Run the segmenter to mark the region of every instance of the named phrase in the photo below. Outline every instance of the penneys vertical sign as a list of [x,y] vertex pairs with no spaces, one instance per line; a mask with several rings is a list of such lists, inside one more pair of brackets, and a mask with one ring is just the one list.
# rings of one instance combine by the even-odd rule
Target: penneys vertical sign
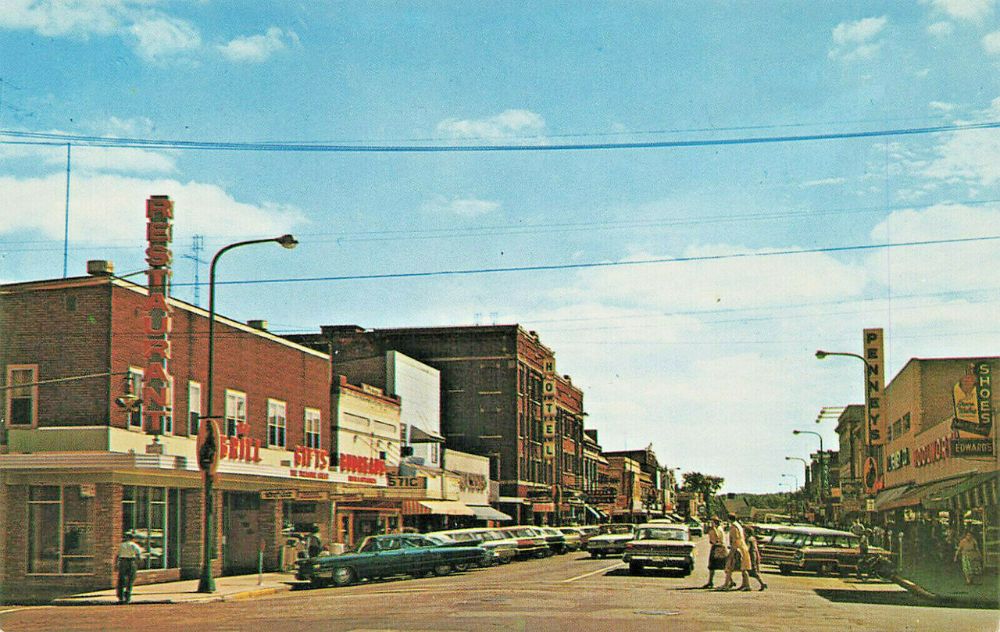
[[885,397],[884,354],[883,330],[879,328],[864,329],[863,335],[864,339],[865,378],[866,383],[865,392],[865,405],[866,421],[865,432],[868,446],[885,444],[884,419]]
[[148,296],[146,303],[145,333],[147,337],[146,364],[142,397],[148,432],[160,435],[165,429],[164,418],[172,419],[172,403],[170,395],[170,376],[168,370],[170,355],[171,310],[168,304],[171,270],[172,254],[170,247],[172,236],[173,203],[167,196],[151,196],[146,203],[147,231],[147,244],[146,254],[148,285]]

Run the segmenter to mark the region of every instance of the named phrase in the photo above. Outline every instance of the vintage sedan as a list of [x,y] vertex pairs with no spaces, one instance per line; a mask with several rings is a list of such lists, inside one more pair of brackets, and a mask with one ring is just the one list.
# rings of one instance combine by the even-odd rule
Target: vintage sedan
[[505,538],[493,530],[485,528],[465,528],[433,532],[425,535],[446,537],[463,544],[479,546],[487,550],[491,555],[490,562],[496,564],[511,562],[517,552],[517,545],[516,540]]
[[546,526],[537,526],[533,528],[542,535],[553,554],[565,554],[568,550],[566,546],[566,536],[558,529]]
[[568,526],[566,527],[559,527],[558,530],[565,536],[565,548],[567,552],[576,551],[580,549],[582,544],[582,533],[579,527]]
[[630,574],[640,574],[644,567],[673,568],[680,569],[686,577],[694,569],[694,544],[691,540],[688,526],[683,524],[649,524],[636,526],[634,539],[626,543],[622,560],[629,565]]
[[620,555],[624,552],[626,543],[632,540],[634,536],[634,524],[612,523],[601,526],[601,533],[590,538],[587,542],[587,550],[591,557],[604,557],[610,555]]
[[[761,525],[757,527],[763,563],[776,565],[781,573],[788,574],[794,571],[804,571],[825,575],[838,573],[843,575],[857,571],[858,562],[861,557],[860,546],[860,538],[850,532],[810,526],[776,525]],[[875,546],[869,546],[869,554],[890,555],[887,550]]]
[[338,586],[347,586],[359,580],[407,574],[417,577],[430,573],[446,575],[458,566],[482,563],[490,557],[486,550],[477,546],[443,545],[421,535],[409,534],[368,536],[354,551],[338,555],[320,556],[299,560],[297,564],[296,579],[308,581],[314,586],[320,587],[332,583]]
[[552,552],[545,538],[531,526],[515,526],[494,529],[510,539],[514,539],[517,543],[517,551],[516,558],[521,560],[530,558],[551,556]]

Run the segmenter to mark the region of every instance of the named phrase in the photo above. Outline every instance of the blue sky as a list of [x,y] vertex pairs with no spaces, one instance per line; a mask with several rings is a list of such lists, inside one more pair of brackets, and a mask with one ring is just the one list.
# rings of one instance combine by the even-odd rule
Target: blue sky
[[[833,446],[833,426],[813,423],[821,407],[861,401],[861,367],[812,357],[816,347],[860,352],[863,327],[885,327],[891,376],[910,358],[998,354],[995,241],[874,250],[717,259],[707,257],[1000,235],[1000,141],[994,129],[909,136],[685,148],[582,151],[422,153],[228,152],[72,147],[68,272],[81,274],[87,259],[111,258],[121,274],[143,269],[143,199],[157,193],[176,200],[174,295],[193,300],[192,235],[205,237],[205,259],[229,241],[294,232],[302,244],[294,251],[263,247],[232,252],[220,266],[219,281],[342,276],[694,257],[692,262],[459,276],[219,286],[219,311],[238,319],[265,318],[277,332],[315,331],[322,324],[356,323],[368,327],[522,323],[556,351],[558,369],[584,388],[588,419],[607,449],[654,447],[666,465],[721,475],[730,491],[774,491],[791,468],[783,456],[805,456],[816,445],[790,430],[819,428]],[[993,0],[929,0],[918,2],[601,3],[175,2],[149,0],[3,1],[0,13],[0,131],[78,135],[225,142],[287,141],[360,145],[531,145],[769,137],[924,127],[1000,120],[1000,10]],[[66,148],[1,144],[0,149],[0,283],[62,276]]]

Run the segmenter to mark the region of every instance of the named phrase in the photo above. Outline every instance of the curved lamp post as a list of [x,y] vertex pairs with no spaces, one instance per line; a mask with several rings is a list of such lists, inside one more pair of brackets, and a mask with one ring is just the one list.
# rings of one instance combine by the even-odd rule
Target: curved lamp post
[[819,479],[817,487],[817,498],[819,502],[823,501],[824,496],[826,476],[825,475],[826,461],[822,435],[814,431],[806,431],[796,429],[792,431],[794,435],[805,434],[810,434],[818,437],[820,449],[819,451],[820,465]]
[[[225,253],[236,248],[249,245],[274,242],[287,249],[293,249],[299,242],[290,234],[286,234],[276,238],[256,239],[237,242],[225,246],[218,251],[211,261],[209,287],[209,323],[208,346],[207,387],[207,413],[201,419],[214,419],[213,410],[214,344],[215,322],[215,273],[218,260]],[[215,547],[214,520],[214,505],[212,499],[214,476],[206,469],[204,477],[205,515],[204,521],[202,570],[198,588],[199,593],[215,593],[215,584],[211,568],[212,555]]]
[[795,460],[802,462],[804,467],[805,476],[804,487],[808,489],[810,482],[810,478],[809,463],[805,459],[798,457],[794,457],[786,456],[785,459],[786,461]]

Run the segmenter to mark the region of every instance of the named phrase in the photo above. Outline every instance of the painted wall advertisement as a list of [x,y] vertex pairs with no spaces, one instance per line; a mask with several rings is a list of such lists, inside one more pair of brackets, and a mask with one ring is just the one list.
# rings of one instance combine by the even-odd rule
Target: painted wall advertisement
[[993,441],[989,437],[993,427],[992,386],[992,367],[989,361],[978,361],[971,364],[966,373],[953,387],[954,417],[952,421],[952,428],[957,436],[952,440],[951,451],[955,457],[976,457],[993,455]]

